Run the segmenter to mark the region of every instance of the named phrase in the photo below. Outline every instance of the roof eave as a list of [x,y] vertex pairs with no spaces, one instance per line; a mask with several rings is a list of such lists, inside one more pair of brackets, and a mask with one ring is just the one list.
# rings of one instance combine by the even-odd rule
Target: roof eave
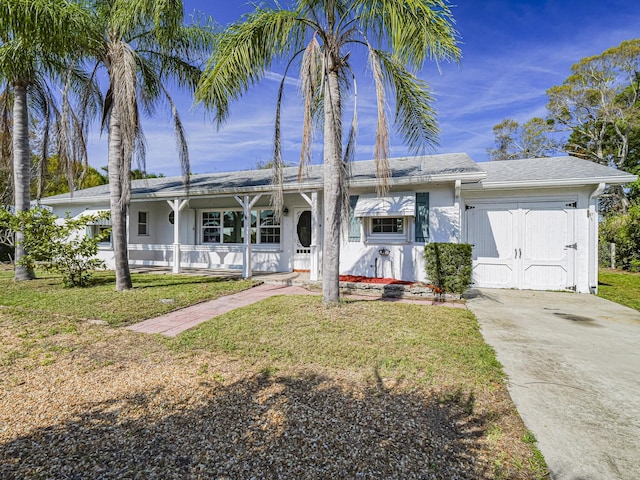
[[474,184],[463,184],[462,188],[465,190],[485,190],[498,189],[521,188],[549,188],[567,186],[583,186],[604,183],[610,185],[621,185],[633,182],[639,177],[632,175],[623,175],[625,176],[607,177],[597,177],[569,179],[560,179],[528,181],[481,182]]

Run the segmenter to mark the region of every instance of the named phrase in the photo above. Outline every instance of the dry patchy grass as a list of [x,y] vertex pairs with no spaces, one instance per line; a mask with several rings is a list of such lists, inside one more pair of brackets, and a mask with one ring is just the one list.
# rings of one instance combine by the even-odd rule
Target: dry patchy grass
[[0,310],[0,347],[5,360],[0,366],[0,478],[438,478],[545,478],[544,462],[537,457],[505,388],[500,367],[481,338],[474,317],[468,312],[445,308],[355,301],[329,310],[310,297],[277,297],[220,317],[172,341],[81,320],[82,315],[53,315],[47,310]]

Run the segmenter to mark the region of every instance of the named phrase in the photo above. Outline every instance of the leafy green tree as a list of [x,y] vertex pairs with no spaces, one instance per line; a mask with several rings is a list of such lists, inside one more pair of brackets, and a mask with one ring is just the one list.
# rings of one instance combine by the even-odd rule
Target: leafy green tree
[[98,251],[98,243],[109,235],[108,230],[94,236],[85,233],[88,225],[100,220],[101,216],[84,216],[78,219],[67,218],[60,222],[56,215],[45,209],[39,208],[33,208],[27,211],[19,211],[14,214],[5,209],[0,209],[0,230],[22,232],[23,236],[20,240],[27,253],[18,260],[24,266],[32,270],[37,265],[48,271],[52,271],[61,274],[66,286],[86,286],[93,270],[105,267],[104,261],[95,258]]
[[427,59],[459,60],[460,55],[453,18],[446,0],[379,1],[369,0],[296,0],[288,10],[278,4],[274,7],[259,7],[240,21],[232,24],[220,37],[197,91],[196,98],[213,111],[219,126],[228,118],[230,101],[237,99],[260,80],[276,60],[288,61],[280,88],[276,112],[274,154],[274,182],[278,187],[273,199],[274,209],[279,212],[283,207],[280,115],[284,81],[294,60],[301,61],[300,79],[304,108],[302,147],[300,158],[301,175],[309,159],[314,127],[322,126],[324,146],[323,245],[322,265],[323,303],[339,302],[340,221],[348,207],[347,162],[353,157],[357,124],[356,110],[344,145],[342,122],[344,103],[350,88],[355,88],[352,53],[361,52],[367,56],[375,85],[378,114],[376,141],[373,154],[377,164],[380,193],[387,188],[389,144],[386,98],[387,91],[395,93],[395,122],[406,143],[416,151],[436,143],[437,129],[428,86],[411,71],[421,68]]
[[144,172],[145,157],[144,140],[140,122],[141,109],[147,114],[153,114],[159,103],[164,102],[171,109],[178,147],[178,155],[185,181],[188,187],[189,163],[188,148],[180,118],[167,88],[167,82],[194,91],[201,72],[199,62],[210,52],[213,42],[213,31],[205,25],[184,26],[183,1],[129,0],[95,0],[92,5],[96,14],[95,21],[100,31],[100,46],[95,53],[97,62],[107,70],[108,86],[104,104],[102,126],[108,130],[108,169],[110,192],[110,202],[117,291],[130,289],[132,285],[129,267],[126,231],[126,215],[129,204],[132,163],[137,160]]
[[493,127],[496,148],[486,150],[491,160],[505,160],[548,157],[555,155],[560,149],[560,143],[551,135],[555,129],[553,121],[535,117],[521,125],[513,119],[505,119]]
[[[46,169],[41,180],[32,179],[31,192],[34,197],[39,187],[43,197],[70,192],[67,172],[62,168],[59,156],[55,155],[47,159],[46,165]],[[92,167],[86,167],[80,161],[76,161],[71,164],[72,174],[72,182],[74,187],[80,189],[103,185],[107,183],[107,178]],[[42,181],[42,186],[38,186],[39,181]]]
[[[572,74],[559,86],[555,86],[547,91],[549,101],[547,108],[559,127],[571,133],[566,149],[569,153],[598,163],[632,171],[638,164],[638,156],[630,163],[632,148],[632,138],[637,135],[637,130],[640,126],[640,85],[638,75],[640,71],[640,38],[623,42],[618,46],[607,50],[601,54],[583,59],[571,67]],[[623,212],[628,205],[628,201],[621,186],[610,191],[616,198]]]
[[[84,48],[89,48],[88,41],[93,25],[89,13],[76,2],[65,0],[1,0],[0,5],[0,86],[9,87],[13,99],[12,110],[12,143],[14,204],[17,211],[27,211],[30,206],[31,152],[29,136],[28,92],[31,96],[31,102],[39,107],[45,119],[49,118],[51,97],[47,82],[51,78],[69,78],[69,66]],[[25,280],[33,278],[33,272],[19,263],[15,275],[16,280]],[[24,254],[22,242],[18,241],[15,258],[20,259]],[[18,240],[22,239],[22,232],[16,232]]]
[[626,213],[608,216],[600,227],[600,236],[601,242],[610,243],[615,243],[616,247],[616,266],[625,270],[640,272],[640,204],[634,203],[630,207]]

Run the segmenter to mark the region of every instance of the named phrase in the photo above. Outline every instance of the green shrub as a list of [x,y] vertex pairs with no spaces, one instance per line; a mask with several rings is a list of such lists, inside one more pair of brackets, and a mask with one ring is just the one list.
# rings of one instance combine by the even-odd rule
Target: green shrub
[[472,245],[468,244],[438,243],[430,243],[425,246],[426,273],[429,280],[435,287],[446,293],[456,293],[461,295],[468,287],[471,283],[472,259]]
[[6,210],[0,208],[0,228],[23,232],[26,255],[19,261],[23,265],[32,269],[37,264],[46,270],[61,274],[65,285],[72,286],[85,286],[92,271],[98,268],[104,268],[104,261],[95,258],[98,251],[98,243],[108,236],[108,231],[103,231],[100,235],[92,236],[85,234],[88,225],[102,218],[100,215],[90,215],[84,216],[79,219],[73,219],[68,216],[62,221],[57,221],[58,217],[46,209],[38,208],[33,208],[26,212],[20,212],[13,214]]
[[612,242],[616,244],[615,257],[616,267],[624,270],[635,271],[640,271],[640,204],[636,203],[629,208],[628,213],[607,217],[600,227],[600,242]]

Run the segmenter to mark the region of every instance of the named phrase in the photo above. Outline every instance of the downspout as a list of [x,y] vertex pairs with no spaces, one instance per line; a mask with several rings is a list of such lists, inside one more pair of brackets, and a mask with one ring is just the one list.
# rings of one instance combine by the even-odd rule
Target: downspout
[[597,294],[598,280],[598,224],[597,199],[603,192],[606,186],[606,183],[599,183],[589,197],[589,207],[588,211],[589,227],[589,251],[588,266],[589,270],[588,277],[590,293]]
[[453,233],[455,233],[456,243],[462,243],[462,221],[461,198],[461,179],[455,180],[454,195],[454,206],[456,214],[457,220],[457,230]]

